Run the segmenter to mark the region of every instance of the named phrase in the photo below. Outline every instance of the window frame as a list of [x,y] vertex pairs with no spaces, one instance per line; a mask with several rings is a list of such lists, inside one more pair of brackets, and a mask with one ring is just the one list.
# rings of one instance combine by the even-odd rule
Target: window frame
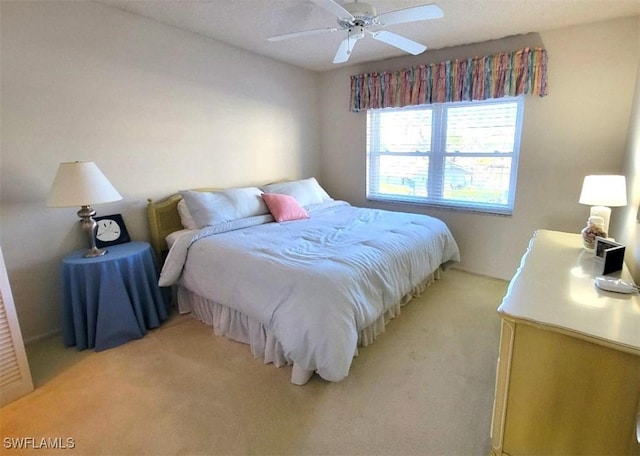
[[[390,203],[410,204],[442,208],[465,212],[476,212],[500,215],[512,215],[515,206],[515,202],[522,131],[524,120],[524,96],[519,96],[485,100],[441,103],[371,110],[367,111],[366,150],[366,200]],[[443,169],[446,159],[452,157],[477,158],[488,157],[495,158],[496,152],[446,152],[448,109],[470,106],[493,105],[516,103],[516,116],[513,151],[500,153],[500,157],[511,159],[509,182],[508,201],[504,204],[498,204],[448,199],[444,199],[444,173],[437,171]],[[372,117],[381,112],[400,111],[420,111],[423,110],[432,110],[431,144],[429,152],[383,152],[379,150],[380,134],[371,134]],[[387,194],[372,191],[379,182],[379,174],[371,173],[375,166],[379,166],[381,156],[407,157],[414,156],[427,158],[429,162],[427,173],[429,186],[428,196],[397,195]],[[370,143],[378,142],[377,150],[372,152]]]

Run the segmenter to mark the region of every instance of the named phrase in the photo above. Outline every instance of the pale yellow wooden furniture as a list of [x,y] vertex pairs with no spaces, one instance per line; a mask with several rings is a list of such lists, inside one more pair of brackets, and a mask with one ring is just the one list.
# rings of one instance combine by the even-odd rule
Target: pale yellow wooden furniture
[[[534,236],[516,274],[498,311],[502,318],[502,325],[491,435],[493,455],[640,455],[639,433],[640,393],[640,297],[603,291],[595,287],[594,278],[601,270],[600,260],[583,250],[580,235],[540,230]],[[626,268],[618,274],[625,280],[632,281]]]

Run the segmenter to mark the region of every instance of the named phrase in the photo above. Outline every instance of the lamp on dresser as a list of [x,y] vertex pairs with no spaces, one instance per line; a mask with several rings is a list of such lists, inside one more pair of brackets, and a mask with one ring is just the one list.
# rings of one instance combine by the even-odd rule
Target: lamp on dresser
[[587,175],[584,179],[579,201],[580,204],[588,205],[592,206],[590,212],[590,217],[601,217],[603,220],[603,228],[605,233],[609,233],[609,225],[611,213],[611,207],[615,207],[626,206],[627,202],[626,195],[626,183],[625,176],[621,175]]
[[123,198],[96,165],[94,162],[66,162],[60,164],[47,199],[47,207],[67,207],[82,206],[77,213],[81,220],[81,227],[88,237],[90,247],[84,257],[94,257],[103,255],[108,251],[96,248],[96,237],[97,223],[93,218],[97,213],[90,205],[117,201]]

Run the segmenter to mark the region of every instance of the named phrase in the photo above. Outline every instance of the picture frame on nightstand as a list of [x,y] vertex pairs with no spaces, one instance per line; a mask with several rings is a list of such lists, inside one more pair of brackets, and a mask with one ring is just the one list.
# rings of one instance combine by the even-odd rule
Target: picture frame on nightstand
[[607,275],[622,270],[624,262],[625,247],[624,245],[602,237],[596,237],[596,240],[594,252],[596,259],[602,263],[602,275]]
[[97,222],[96,245],[99,248],[103,248],[114,245],[130,242],[130,237],[123,218],[121,214],[105,215],[93,218]]

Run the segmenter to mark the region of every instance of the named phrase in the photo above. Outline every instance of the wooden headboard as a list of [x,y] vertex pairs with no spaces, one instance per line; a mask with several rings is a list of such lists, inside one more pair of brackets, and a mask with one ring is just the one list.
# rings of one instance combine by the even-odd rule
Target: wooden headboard
[[[168,246],[166,240],[166,236],[173,232],[183,229],[177,206],[182,197],[179,193],[170,196],[158,202],[154,202],[151,198],[148,199],[147,212],[150,230],[150,241],[160,264],[162,264],[168,252]],[[219,188],[199,188],[194,191],[213,191],[220,190]]]

